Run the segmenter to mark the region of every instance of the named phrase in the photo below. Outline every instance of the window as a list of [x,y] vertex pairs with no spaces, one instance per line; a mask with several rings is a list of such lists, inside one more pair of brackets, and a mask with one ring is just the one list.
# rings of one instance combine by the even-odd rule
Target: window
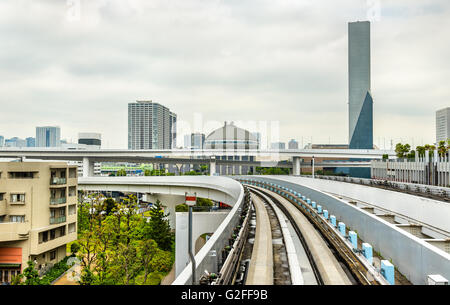
[[50,260],[54,260],[56,257],[56,251],[51,251],[50,254]]
[[76,228],[76,223],[71,223],[70,225],[69,223],[68,229],[69,233],[71,233],[75,232]]
[[0,193],[0,200],[1,202],[4,198],[4,193]]
[[24,203],[25,201],[25,194],[11,194],[10,199],[11,197],[10,202],[13,203],[19,202]]
[[55,239],[56,235],[56,231],[57,230],[54,229],[50,230],[50,240],[51,240]]
[[68,208],[68,215],[71,215],[76,214],[76,205],[70,205]]
[[9,172],[9,178],[12,179],[30,179],[35,178],[35,173],[33,172]]
[[10,217],[10,222],[16,222],[21,223],[25,222],[25,216],[23,215],[12,215],[8,216]]

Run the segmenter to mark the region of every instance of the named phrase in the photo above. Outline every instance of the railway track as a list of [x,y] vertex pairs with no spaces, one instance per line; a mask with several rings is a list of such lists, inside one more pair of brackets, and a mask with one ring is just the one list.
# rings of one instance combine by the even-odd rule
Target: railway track
[[223,265],[218,278],[213,284],[252,285],[288,285],[292,284],[345,285],[359,284],[366,285],[387,284],[378,276],[371,276],[368,267],[346,243],[344,239],[318,214],[300,197],[287,193],[286,189],[279,188],[273,185],[251,185],[243,181],[248,199],[248,205],[242,213],[242,226],[230,252]]

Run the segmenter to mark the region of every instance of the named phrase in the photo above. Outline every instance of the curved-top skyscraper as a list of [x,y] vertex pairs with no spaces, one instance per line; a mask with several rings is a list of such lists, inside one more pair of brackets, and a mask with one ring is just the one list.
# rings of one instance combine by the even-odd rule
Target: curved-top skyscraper
[[349,84],[349,149],[373,149],[373,100],[371,94],[371,85],[370,26],[370,22],[367,21],[350,22],[348,25],[348,44]]

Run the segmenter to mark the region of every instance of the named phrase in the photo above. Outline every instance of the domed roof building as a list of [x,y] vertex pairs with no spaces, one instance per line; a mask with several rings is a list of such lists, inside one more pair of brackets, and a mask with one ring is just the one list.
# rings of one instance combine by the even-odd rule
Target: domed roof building
[[258,140],[255,135],[244,129],[240,128],[236,126],[232,122],[228,124],[225,122],[224,126],[215,130],[208,135],[205,141],[205,149],[247,149],[258,149]]
[[[231,150],[229,151],[238,150],[249,150],[258,149],[258,139],[255,135],[244,129],[237,127],[232,122],[228,124],[225,122],[224,126],[215,130],[208,135],[205,141],[205,149]],[[217,166],[217,173],[222,175],[243,174],[247,174],[255,171],[255,167],[243,164],[245,165],[221,165]],[[216,157],[216,159],[234,161],[254,161],[254,156],[247,155],[239,156],[232,155],[228,156],[225,155]]]

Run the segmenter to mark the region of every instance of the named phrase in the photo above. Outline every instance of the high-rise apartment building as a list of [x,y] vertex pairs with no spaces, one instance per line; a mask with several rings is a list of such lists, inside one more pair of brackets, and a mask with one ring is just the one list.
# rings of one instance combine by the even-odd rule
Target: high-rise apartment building
[[36,127],[36,147],[57,147],[61,146],[60,131],[60,127],[54,126],[45,126],[41,127]]
[[450,138],[450,107],[449,107],[436,111],[436,144],[438,145],[440,141],[445,141]]
[[137,101],[134,103],[128,103],[128,149],[138,150],[139,149],[170,149],[176,147],[176,124],[177,116],[166,107],[158,103],[154,103],[151,101]]
[[37,263],[37,268],[41,274],[54,264],[58,262],[66,256],[66,244],[77,239],[77,171],[76,166],[69,166],[63,162],[0,162],[0,283],[10,282],[12,277],[23,271],[27,266],[27,261],[33,261]]
[[348,25],[348,46],[349,82],[349,149],[373,149],[373,101],[371,93],[371,66],[370,43],[370,21],[365,21],[361,22],[350,22]]

